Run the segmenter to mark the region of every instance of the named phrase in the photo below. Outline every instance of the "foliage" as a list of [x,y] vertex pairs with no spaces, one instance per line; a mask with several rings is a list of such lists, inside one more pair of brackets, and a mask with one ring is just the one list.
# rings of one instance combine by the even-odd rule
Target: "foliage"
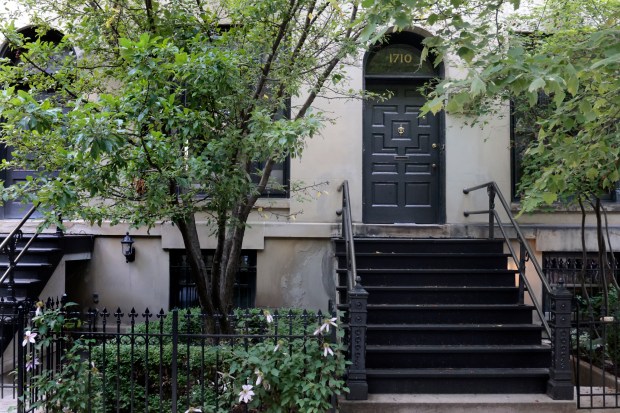
[[[0,142],[12,148],[11,158],[3,161],[2,168],[34,171],[29,179],[2,190],[2,198],[28,200],[42,204],[48,225],[61,213],[64,220],[83,219],[95,224],[129,222],[133,227],[150,226],[171,220],[181,230],[202,309],[227,315],[232,306],[232,293],[246,223],[257,199],[268,186],[272,167],[286,158],[300,156],[308,140],[317,133],[326,117],[312,106],[318,97],[357,96],[348,85],[345,59],[354,58],[367,46],[361,35],[367,24],[366,15],[380,5],[363,11],[356,0],[272,0],[168,1],[106,0],[88,3],[76,0],[15,0],[15,7],[3,15],[1,30],[15,59],[0,66],[0,119]],[[195,213],[200,213],[219,243],[210,269],[200,253]],[[40,34],[27,40],[12,21],[27,14]],[[58,46],[44,39],[43,33],[52,26],[66,35]]]
[[[274,350],[274,343],[263,342],[252,346],[247,350],[235,350],[229,373],[235,377],[244,378],[253,385],[255,397],[250,406],[262,406],[265,412],[274,413],[294,412],[321,413],[330,410],[332,394],[338,395],[346,391],[343,377],[345,370],[345,362],[339,346],[322,340],[292,340],[288,342],[282,341],[278,350]],[[329,345],[335,355],[325,354],[325,345]]]
[[[101,379],[100,374],[96,367],[83,357],[92,343],[82,338],[76,338],[63,332],[65,328],[69,327],[73,328],[77,326],[77,320],[66,316],[66,309],[71,307],[71,304],[42,312],[43,303],[39,303],[37,314],[32,320],[32,326],[27,329],[23,343],[24,347],[28,346],[30,351],[27,351],[26,377],[27,387],[21,399],[29,409],[36,411],[40,409],[54,413],[77,413],[87,411],[98,412],[101,398]],[[52,370],[41,367],[41,360],[44,356],[51,357],[54,351],[60,348],[64,348],[60,369]]]
[[[321,328],[314,333],[318,339],[280,339],[275,344],[265,341],[251,346],[247,349],[238,349],[233,352],[230,368],[230,375],[241,379],[245,378],[246,385],[252,389],[254,398],[249,404],[250,407],[260,407],[269,413],[299,412],[310,413],[323,413],[331,408],[331,398],[347,391],[343,377],[346,365],[341,346],[336,343],[331,343],[322,333],[330,331],[321,329],[336,319],[325,319]],[[306,328],[305,334],[310,334]]]
[[[122,412],[127,412],[139,405],[146,412],[157,412],[168,409],[171,402],[172,386],[176,384],[178,399],[177,410],[184,411],[188,403],[197,407],[203,399],[213,404],[217,396],[214,379],[221,369],[226,369],[225,359],[229,353],[229,349],[194,345],[181,348],[174,359],[178,366],[178,374],[174,383],[171,367],[173,363],[173,343],[150,339],[148,347],[145,341],[139,339],[132,345],[126,340],[121,339],[117,342],[112,340],[92,348],[92,359],[96,365],[101,366],[103,402],[107,410],[112,409]],[[220,396],[224,401],[226,396]],[[232,398],[228,395],[228,401]]]
[[[610,286],[607,292],[603,291],[596,295],[587,297],[577,296],[577,311],[579,311],[579,318],[582,329],[578,338],[575,331],[572,332],[573,351],[579,351],[582,357],[595,363],[603,368],[610,364],[616,368],[620,367],[620,304],[617,287]],[[604,321],[604,316],[612,316],[612,322]]]
[[[549,204],[558,200],[569,202],[598,196],[615,187],[615,182],[619,180],[620,128],[618,120],[620,104],[620,95],[616,92],[620,87],[620,3],[616,0],[597,0],[593,2],[548,0],[543,5],[531,7],[524,12],[506,19],[493,30],[472,32],[473,38],[453,39],[452,43],[441,37],[429,39],[427,46],[435,48],[439,60],[453,52],[461,58],[468,74],[464,79],[446,79],[438,84],[426,109],[434,112],[444,107],[449,112],[455,114],[464,113],[476,115],[495,113],[502,106],[497,104],[497,99],[514,98],[524,100],[531,107],[536,105],[541,94],[549,95],[550,101],[546,116],[535,119],[538,134],[526,153],[526,172],[521,183],[523,211],[530,211],[543,204]],[[477,19],[471,23],[479,26]]]
[[[242,385],[252,385],[254,394],[248,407],[270,412],[324,412],[330,407],[331,396],[346,391],[343,379],[345,361],[340,345],[328,342],[325,322],[334,327],[335,319],[321,319],[317,326],[317,315],[297,309],[270,312],[264,309],[237,310],[237,338],[222,336],[218,339],[206,334],[204,319],[198,309],[179,311],[176,334],[170,313],[160,322],[139,323],[117,337],[92,347],[91,356],[96,365],[100,367],[103,380],[103,397],[106,407],[126,411],[139,407],[155,412],[171,404],[172,386],[176,385],[179,412],[192,407],[211,412],[230,412],[233,407],[242,404],[239,400]],[[176,362],[177,368],[175,376],[172,367]],[[177,337],[175,346],[172,339],[173,334]]]

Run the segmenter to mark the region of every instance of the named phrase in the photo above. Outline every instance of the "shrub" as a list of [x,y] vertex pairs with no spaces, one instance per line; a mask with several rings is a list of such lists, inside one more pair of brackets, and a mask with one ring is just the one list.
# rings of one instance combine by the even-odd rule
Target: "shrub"
[[[167,315],[162,323],[154,322],[146,323],[136,324],[131,331],[92,348],[92,357],[97,366],[102,366],[103,398],[107,410],[123,412],[135,411],[156,412],[165,411],[171,404],[173,383],[176,379],[177,411],[184,411],[190,407],[199,408],[204,412],[223,413],[233,411],[247,400],[250,408],[260,408],[260,412],[324,412],[331,406],[330,397],[345,390],[342,378],[345,368],[345,362],[339,346],[328,342],[323,333],[329,333],[329,326],[335,326],[335,319],[323,319],[321,315],[295,309],[270,312],[262,309],[238,310],[233,314],[238,335],[217,339],[205,332],[205,319],[198,309],[178,311],[178,328],[176,354],[174,358],[172,314]],[[243,385],[254,395],[247,399],[242,398]],[[171,366],[177,362],[176,378]]]
[[[31,322],[31,326],[27,327],[22,344],[26,351],[26,387],[23,395],[20,399],[30,411],[42,411],[54,413],[81,413],[86,411],[101,412],[99,408],[101,397],[101,390],[102,386],[100,372],[84,357],[93,340],[86,340],[81,337],[77,338],[73,335],[63,333],[63,329],[68,326],[79,327],[79,320],[67,316],[65,310],[76,304],[70,303],[61,308],[51,309],[43,312],[43,303],[39,302],[37,306],[37,312]],[[43,369],[40,361],[45,353],[48,357],[60,348],[65,349],[61,359],[61,365],[53,370]]]

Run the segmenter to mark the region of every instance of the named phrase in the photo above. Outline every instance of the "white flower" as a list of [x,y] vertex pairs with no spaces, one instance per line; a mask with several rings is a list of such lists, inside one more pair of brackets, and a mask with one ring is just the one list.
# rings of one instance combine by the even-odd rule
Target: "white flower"
[[203,411],[198,408],[190,407],[189,409],[184,412],[187,413],[203,413],[201,412]]
[[30,371],[31,370],[37,366],[40,365],[40,362],[38,358],[36,356],[33,360],[29,360],[26,364],[26,371]]
[[39,301],[35,304],[36,308],[35,313],[35,317],[41,317],[43,314],[43,309],[45,305],[42,301]]
[[242,389],[240,393],[239,394],[239,402],[242,402],[247,403],[246,404],[252,400],[252,396],[256,395],[255,394],[252,390],[253,386],[251,385],[242,385]]
[[323,356],[327,358],[328,354],[333,356],[334,354],[334,353],[329,344],[329,343],[326,342],[322,344],[324,349],[323,352]]
[[24,337],[22,344],[23,347],[27,345],[29,344],[27,343],[36,343],[35,338],[37,335],[37,333],[29,330],[25,332]]
[[261,372],[258,368],[256,369],[255,369],[254,373],[257,377],[256,383],[255,384],[256,386],[260,386],[262,382],[262,384],[265,389],[268,390],[270,389],[270,385],[267,380],[264,379],[264,375],[262,371]]
[[338,325],[334,322],[338,320],[337,319],[336,317],[330,319],[326,318],[324,319],[322,324],[313,334],[313,335],[317,335],[324,332],[329,333],[330,325],[336,327]]
[[266,318],[267,323],[273,323],[274,319],[270,312],[268,310],[264,310],[263,313]]
[[259,369],[255,369],[254,373],[257,377],[256,384],[256,386],[259,386],[263,380],[264,379],[264,375],[263,374]]

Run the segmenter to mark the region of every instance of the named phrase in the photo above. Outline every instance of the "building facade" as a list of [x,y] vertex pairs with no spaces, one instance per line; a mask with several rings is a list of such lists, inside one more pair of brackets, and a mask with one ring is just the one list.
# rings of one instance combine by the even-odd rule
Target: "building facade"
[[[464,216],[464,211],[487,209],[488,201],[484,191],[464,195],[463,189],[494,180],[517,213],[519,206],[514,193],[515,179],[514,122],[508,101],[501,104],[498,114],[471,125],[471,119],[442,113],[419,116],[424,98],[417,89],[432,77],[459,77],[462,71],[457,60],[449,60],[439,69],[420,61],[422,39],[432,34],[421,27],[390,35],[389,41],[368,51],[348,68],[351,89],[390,94],[385,100],[339,99],[322,99],[315,104],[334,121],[326,124],[318,136],[309,141],[301,157],[289,160],[277,173],[282,183],[298,182],[315,187],[302,200],[289,192],[260,199],[250,219],[243,246],[244,250],[238,289],[238,304],[246,306],[326,308],[329,300],[335,297],[335,264],[333,239],[341,235],[339,211],[342,203],[341,185],[345,180],[349,182],[354,230],[360,236],[459,238],[486,236],[487,217],[483,215]],[[183,241],[176,227],[166,222],[149,229],[131,229],[125,225],[91,226],[83,222],[66,222],[66,233],[94,235],[94,247],[91,254],[66,255],[41,293],[42,297],[67,293],[70,299],[83,305],[112,309],[127,307],[158,309],[191,304],[195,299],[183,253]],[[551,255],[570,257],[581,251],[579,210],[558,207],[546,212],[520,216],[519,221],[539,260]],[[620,209],[613,195],[607,202],[611,248],[620,250]],[[2,208],[1,232],[9,233],[25,209],[8,202]],[[128,231],[135,240],[136,261],[127,263],[121,254],[121,240]],[[215,241],[207,224],[198,217],[201,246],[207,253],[215,248]],[[587,248],[595,252],[594,217],[587,219]],[[6,186],[17,180],[24,171],[12,171],[3,177]],[[26,224],[24,232],[35,231],[37,219]],[[0,50],[3,57],[11,57],[6,44]],[[10,157],[10,150],[4,148],[3,157]],[[24,30],[30,30],[27,22],[23,22]]]

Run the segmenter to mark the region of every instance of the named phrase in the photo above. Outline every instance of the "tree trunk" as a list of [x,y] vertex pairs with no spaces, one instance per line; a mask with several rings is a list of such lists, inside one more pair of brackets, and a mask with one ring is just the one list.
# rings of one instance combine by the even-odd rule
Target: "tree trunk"
[[606,248],[602,228],[601,205],[601,201],[599,197],[596,197],[594,203],[596,222],[596,234],[598,250],[598,268],[601,285],[603,292],[603,306],[601,309],[601,316],[603,317],[608,315],[609,307],[609,295],[608,274],[606,262]]
[[189,214],[182,218],[174,221],[182,235],[190,267],[193,280],[196,285],[197,292],[201,309],[208,315],[205,320],[205,327],[209,333],[213,333],[215,329],[214,319],[213,317],[217,312],[210,293],[212,290],[212,284],[209,280],[209,270],[205,262],[201,249],[197,231],[195,218],[193,214]]

